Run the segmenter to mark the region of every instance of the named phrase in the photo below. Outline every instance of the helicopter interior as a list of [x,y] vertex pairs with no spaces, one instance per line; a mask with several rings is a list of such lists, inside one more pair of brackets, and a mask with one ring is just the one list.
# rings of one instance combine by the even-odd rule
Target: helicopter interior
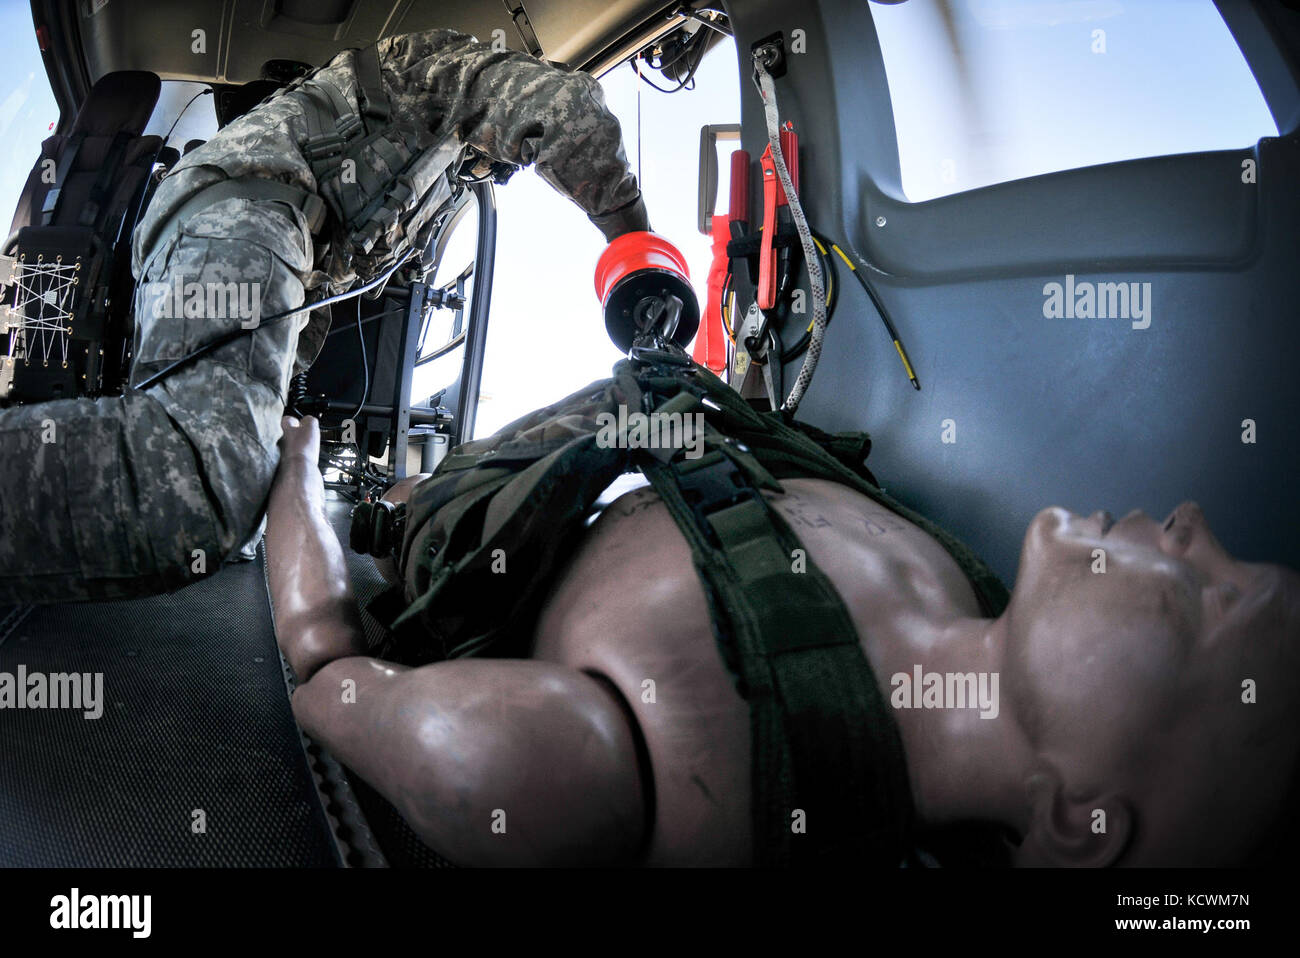
[[[873,439],[870,465],[892,493],[971,545],[1008,582],[1030,517],[1047,503],[1088,510],[1113,502],[1157,512],[1191,496],[1215,517],[1216,532],[1234,553],[1300,568],[1300,499],[1289,493],[1300,459],[1294,438],[1300,327],[1290,284],[1300,257],[1300,6],[1266,0],[1213,0],[1277,131],[1238,148],[1131,158],[988,183],[916,201],[907,190],[879,17],[901,4],[860,0],[32,0],[32,13],[52,91],[61,109],[15,217],[29,250],[77,250],[108,291],[97,325],[70,342],[89,358],[51,370],[0,371],[11,401],[76,394],[78,376],[95,380],[103,395],[121,388],[129,363],[129,235],[161,174],[196,142],[145,134],[161,83],[212,90],[217,125],[225,125],[333,53],[387,36],[442,26],[600,76],[639,56],[660,83],[681,83],[692,58],[719,44],[734,45],[742,90],[740,124],[703,130],[699,181],[680,184],[697,202],[701,232],[723,213],[715,142],[732,140],[756,159],[769,141],[768,117],[754,87],[752,51],[773,49],[772,67],[782,118],[794,122],[802,207],[838,280],[827,343],[799,416],[828,431],[867,430]],[[9,713],[0,722],[0,865],[447,867],[380,794],[297,728],[289,703],[293,673],[280,657],[266,581],[266,556],[227,565],[192,587],[170,595],[105,603],[0,607],[0,671],[74,669],[109,676],[111,723],[84,722],[79,713]],[[352,504],[413,473],[431,471],[449,449],[474,437],[495,282],[506,283],[512,264],[497,258],[496,198],[511,173],[469,156],[418,269],[407,271],[379,292],[334,305],[330,336],[312,370],[294,380],[293,408],[323,423],[329,517],[346,546]],[[729,276],[727,371],[737,374],[736,343],[761,279],[740,266]],[[433,396],[412,395],[420,366],[452,357],[460,372]],[[386,587],[369,558],[348,551],[357,602],[363,605]],[[40,186],[40,159],[65,160],[82,176],[53,198]],[[441,261],[458,229],[473,230],[473,255],[450,270]],[[1089,284],[1129,312],[1082,311],[1076,291]],[[805,358],[790,352],[779,373],[794,384]],[[749,208],[762,209],[762,183],[750,176]],[[183,98],[160,117],[174,128],[187,105]],[[88,226],[81,213],[89,202],[108,212]],[[951,17],[941,22],[958,52],[963,44]],[[383,627],[363,613],[367,633],[377,643]],[[199,841],[191,825],[201,809],[206,827]]]

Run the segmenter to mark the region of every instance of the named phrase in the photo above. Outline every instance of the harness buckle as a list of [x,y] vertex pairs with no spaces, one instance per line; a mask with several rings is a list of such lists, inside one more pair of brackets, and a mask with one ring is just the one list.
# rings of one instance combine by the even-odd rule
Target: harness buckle
[[346,140],[350,140],[359,133],[363,132],[365,128],[361,117],[354,113],[349,113],[336,119],[335,124],[337,135]]
[[716,545],[720,544],[716,533],[708,519],[712,515],[724,509],[759,498],[759,492],[744,472],[729,455],[715,450],[685,469],[679,464],[670,466],[683,499],[695,515],[698,527],[709,535]]
[[692,359],[678,348],[674,351],[661,347],[668,345],[664,340],[658,340],[660,348],[635,344],[629,351],[629,357],[632,361],[654,365],[666,365],[686,367],[692,366]]
[[347,140],[337,133],[324,134],[311,138],[303,143],[303,153],[310,164],[341,154],[346,149]]

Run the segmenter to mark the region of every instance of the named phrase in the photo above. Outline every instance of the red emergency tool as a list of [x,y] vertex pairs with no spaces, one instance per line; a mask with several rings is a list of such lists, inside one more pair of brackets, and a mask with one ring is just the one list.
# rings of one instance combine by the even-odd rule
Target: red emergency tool
[[[774,242],[779,225],[791,222],[787,197],[778,177],[770,143],[760,158],[763,180],[764,203],[761,247],[759,261],[760,272],[756,294],[759,308],[763,310],[773,309],[776,304],[779,278],[778,255]],[[780,131],[780,148],[795,191],[799,192],[798,139],[791,123],[787,122]]]
[[645,231],[635,231],[618,237],[608,245],[598,261],[595,272],[595,288],[603,309],[607,332],[614,343],[624,352],[630,350],[636,337],[647,330],[648,325],[658,325],[664,317],[676,315],[668,338],[684,348],[692,342],[699,324],[699,305],[689,279],[689,270],[685,259],[675,247],[660,235]]
[[693,357],[696,362],[720,375],[727,366],[726,333],[721,312],[726,305],[721,299],[731,265],[726,249],[729,241],[742,238],[748,231],[748,212],[750,157],[746,150],[736,150],[731,155],[729,203],[727,216],[713,215],[711,223],[712,253],[713,257],[708,278],[708,299],[704,316],[694,346]]

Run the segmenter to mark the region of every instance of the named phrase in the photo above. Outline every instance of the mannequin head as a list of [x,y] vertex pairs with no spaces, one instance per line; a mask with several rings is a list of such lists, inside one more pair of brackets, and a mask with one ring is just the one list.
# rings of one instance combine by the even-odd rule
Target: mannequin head
[[1003,693],[1035,757],[1024,784],[1031,806],[1019,860],[1026,864],[1229,864],[1242,860],[1264,837],[1277,816],[1300,746],[1300,575],[1281,567],[1236,561],[1217,543],[1197,505],[1184,502],[1162,523],[1135,512],[1114,523],[1103,512],[1084,518],[1060,509],[1043,510],[1027,531],[1016,588],[1004,617]]

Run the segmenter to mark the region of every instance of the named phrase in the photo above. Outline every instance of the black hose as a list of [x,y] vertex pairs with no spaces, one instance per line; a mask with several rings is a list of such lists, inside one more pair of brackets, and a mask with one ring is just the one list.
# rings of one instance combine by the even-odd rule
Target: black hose
[[[829,276],[826,320],[829,326],[837,302],[840,284],[837,267],[830,253],[831,243],[824,237],[814,231],[813,236],[827,252],[814,244],[823,267],[824,274]],[[811,340],[811,332],[806,329],[802,336],[790,347],[782,351],[782,361],[787,362],[796,358],[806,350]]]

